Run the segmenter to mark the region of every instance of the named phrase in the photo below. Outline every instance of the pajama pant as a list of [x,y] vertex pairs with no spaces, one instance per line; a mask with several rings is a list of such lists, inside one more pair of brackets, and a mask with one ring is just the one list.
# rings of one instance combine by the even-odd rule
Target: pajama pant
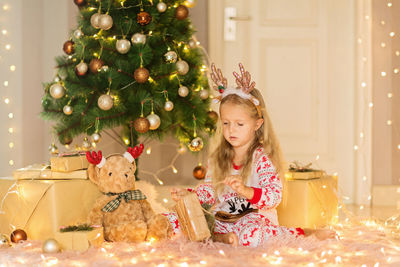
[[[221,222],[216,220],[215,229],[215,233],[222,234],[233,232],[236,234],[239,240],[239,244],[243,246],[257,247],[263,244],[271,237],[283,235],[289,235],[297,237],[300,236],[304,236],[304,231],[300,228],[290,228],[282,226],[274,225],[264,216],[259,213],[249,213],[236,222],[234,223],[229,223]],[[176,213],[162,213],[168,218],[174,229],[174,235],[181,233],[180,227]]]

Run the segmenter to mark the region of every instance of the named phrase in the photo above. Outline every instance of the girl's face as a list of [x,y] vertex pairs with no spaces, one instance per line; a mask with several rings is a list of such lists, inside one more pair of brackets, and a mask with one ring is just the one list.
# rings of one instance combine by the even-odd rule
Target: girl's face
[[244,106],[231,103],[225,103],[220,106],[220,115],[223,126],[223,134],[225,139],[235,148],[245,147],[248,148],[251,144],[255,137],[255,133],[263,123],[263,119],[255,119],[251,117],[248,111]]

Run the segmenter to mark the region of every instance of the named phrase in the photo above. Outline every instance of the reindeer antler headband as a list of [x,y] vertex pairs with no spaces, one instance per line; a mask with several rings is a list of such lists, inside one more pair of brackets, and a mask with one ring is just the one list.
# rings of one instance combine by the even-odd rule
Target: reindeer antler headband
[[[99,168],[102,168],[105,164],[106,163],[106,159],[102,156],[102,152],[101,151],[95,152],[94,150],[91,154],[90,151],[87,151],[86,154],[87,159],[90,163],[95,165]],[[144,147],[143,143],[139,145],[134,147],[135,148],[129,147],[128,150],[122,155],[131,163],[142,154]]]
[[211,69],[212,69],[211,78],[215,84],[214,89],[218,91],[221,95],[215,98],[217,101],[221,101],[225,97],[229,95],[234,94],[240,96],[241,98],[250,100],[255,106],[258,114],[261,119],[262,116],[261,109],[259,100],[249,93],[255,88],[255,81],[251,82],[251,76],[249,72],[244,69],[243,65],[239,62],[239,67],[241,74],[240,76],[237,72],[232,72],[236,79],[237,88],[227,88],[227,80],[222,74],[221,69],[216,69],[215,64],[212,64]]

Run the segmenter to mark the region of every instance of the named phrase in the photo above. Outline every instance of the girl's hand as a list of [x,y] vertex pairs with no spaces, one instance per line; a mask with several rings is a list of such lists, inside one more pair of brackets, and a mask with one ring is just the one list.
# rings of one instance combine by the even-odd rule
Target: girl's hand
[[229,186],[236,192],[240,195],[248,199],[252,199],[254,194],[254,189],[250,187],[245,186],[240,176],[236,175],[232,175],[234,176],[229,176],[225,178],[224,183]]
[[176,202],[177,202],[182,199],[185,195],[189,194],[189,191],[185,190],[187,189],[179,188],[174,188],[176,187],[172,188],[170,192],[171,192],[171,198]]

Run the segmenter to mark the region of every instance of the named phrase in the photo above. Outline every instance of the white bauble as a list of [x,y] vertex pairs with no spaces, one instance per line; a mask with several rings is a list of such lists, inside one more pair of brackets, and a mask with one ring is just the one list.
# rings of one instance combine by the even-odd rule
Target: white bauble
[[172,101],[166,101],[164,107],[165,110],[167,111],[171,111],[174,107],[174,105]]
[[178,92],[179,96],[184,97],[186,97],[189,93],[189,89],[185,86],[181,86],[180,88],[179,86]]
[[113,106],[113,100],[111,96],[107,94],[104,94],[100,96],[98,100],[98,104],[99,108],[106,111],[112,108]]
[[104,30],[109,30],[113,25],[113,20],[111,16],[107,14],[104,14],[100,16],[99,23],[99,27]]
[[132,43],[135,44],[145,44],[146,42],[146,35],[139,33],[135,33],[131,38]]
[[123,39],[119,40],[117,40],[116,44],[116,48],[118,52],[122,54],[126,54],[130,49],[131,48],[131,44],[129,40]]
[[71,115],[73,111],[73,108],[71,106],[67,105],[66,104],[63,108],[63,113],[67,115]]
[[167,8],[167,5],[163,2],[159,2],[157,5],[157,10],[161,13],[165,12]]
[[205,100],[206,99],[209,97],[209,92],[207,90],[203,89],[199,91],[199,95],[201,99]]
[[59,243],[54,239],[48,239],[46,240],[45,240],[42,246],[42,251],[45,253],[56,253],[60,251],[61,250],[60,247]]
[[92,15],[90,20],[91,24],[94,28],[99,29],[100,27],[100,18],[101,14],[100,13],[96,13]]
[[85,34],[79,29],[78,29],[74,31],[74,37],[78,39],[79,39]]
[[169,63],[175,63],[177,60],[177,53],[174,51],[168,51],[168,52],[164,54],[165,60]]
[[189,66],[187,62],[183,60],[179,60],[176,64],[177,70],[180,75],[184,75],[188,73],[189,69]]
[[154,130],[158,128],[160,126],[161,120],[160,122],[160,117],[157,115],[153,113],[152,113],[146,117],[148,120],[150,124],[150,130]]
[[50,94],[53,98],[58,99],[63,97],[65,93],[65,89],[61,84],[57,83],[54,83],[50,88]]

